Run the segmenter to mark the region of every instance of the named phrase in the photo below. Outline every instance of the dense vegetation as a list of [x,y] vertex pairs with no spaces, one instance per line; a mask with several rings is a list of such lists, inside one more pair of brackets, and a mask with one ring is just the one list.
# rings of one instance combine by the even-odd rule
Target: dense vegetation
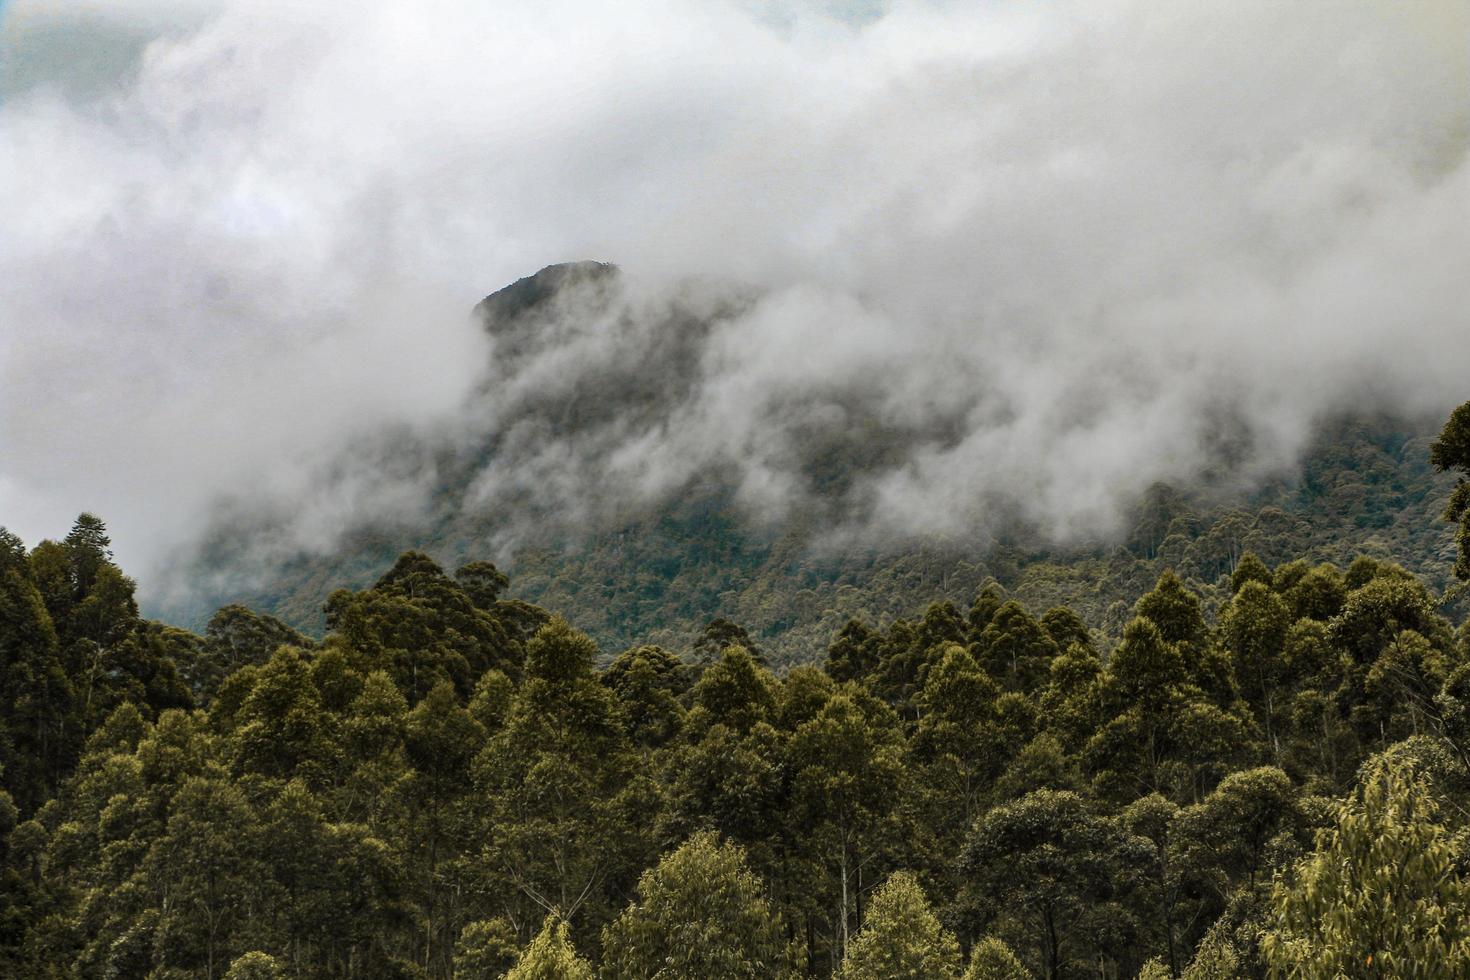
[[[1134,604],[1114,640],[1065,607],[1031,610],[990,581],[963,607],[937,600],[915,618],[843,625],[820,664],[773,673],[752,637],[728,619],[711,622],[688,657],[643,644],[604,659],[592,639],[541,608],[507,596],[507,578],[486,562],[447,573],[424,553],[406,552],[371,588],[331,593],[320,642],[242,606],[221,609],[200,635],[142,619],[99,519],[84,514],[63,542],[0,540],[0,763],[0,974],[37,977],[874,978],[1459,976],[1470,970],[1470,648],[1430,588],[1398,565],[1366,556],[1339,566],[1236,555],[1216,604],[1168,570]],[[1470,404],[1456,411],[1430,452],[1437,468],[1470,472]],[[1459,481],[1444,513],[1457,530],[1457,575],[1470,578],[1470,483]]]
[[[1299,477],[1265,486],[1247,499],[1157,487],[1134,509],[1119,542],[1061,548],[1021,530],[1007,538],[964,547],[938,540],[833,552],[814,546],[814,527],[796,520],[777,536],[751,529],[721,491],[694,493],[653,509],[635,521],[549,543],[535,541],[513,551],[515,595],[563,614],[609,650],[650,641],[683,653],[709,619],[725,617],[743,624],[777,668],[807,663],[851,617],[885,625],[939,599],[966,605],[987,583],[996,582],[1012,597],[1038,609],[1067,604],[1115,643],[1131,616],[1131,604],[1166,570],[1174,570],[1213,614],[1229,597],[1229,574],[1247,550],[1273,565],[1300,559],[1346,566],[1359,554],[1401,564],[1439,593],[1453,580],[1454,536],[1437,518],[1450,485],[1426,461],[1433,432],[1420,422],[1361,418],[1327,427],[1306,459]],[[215,589],[216,605],[241,603],[270,613],[308,633],[321,634],[325,598],[335,586],[368,587],[404,549],[424,550],[449,568],[475,557],[477,543],[493,537],[499,515],[456,504],[451,517],[422,526],[360,529],[329,555],[302,555],[268,571],[257,584]],[[211,612],[196,605],[159,611],[202,628]],[[235,560],[227,548],[207,559],[200,575],[215,576]],[[1446,608],[1459,615],[1470,611],[1461,599]]]

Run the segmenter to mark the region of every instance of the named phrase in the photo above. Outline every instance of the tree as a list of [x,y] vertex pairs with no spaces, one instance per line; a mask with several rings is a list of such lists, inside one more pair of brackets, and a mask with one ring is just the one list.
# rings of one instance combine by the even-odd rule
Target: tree
[[1451,645],[1448,624],[1434,612],[1434,602],[1422,585],[1416,581],[1396,575],[1374,577],[1349,593],[1340,614],[1329,625],[1332,642],[1359,664],[1372,665],[1389,644],[1405,630],[1412,630],[1441,648]]
[[1242,555],[1230,577],[1230,587],[1232,595],[1238,595],[1245,585],[1252,582],[1270,587],[1273,583],[1273,576],[1269,568],[1252,552],[1248,551]]
[[[474,784],[483,803],[482,832],[492,843],[484,855],[486,871],[502,896],[520,895],[535,908],[569,921],[626,862],[639,860],[633,846],[637,828],[624,823],[619,797],[632,774],[633,756],[615,695],[595,675],[596,644],[561,619],[552,619],[528,643],[524,679],[501,731],[491,738],[473,763]],[[513,918],[524,918],[532,909],[523,907],[500,910]]]
[[974,946],[969,965],[962,980],[1032,980],[1032,975],[1012,950],[1002,941],[994,937],[986,937]]
[[875,894],[862,929],[850,947],[837,975],[840,980],[958,980],[961,968],[959,941],[942,927],[932,911],[916,878],[910,872],[893,873]]
[[380,670],[372,673],[363,681],[360,691],[344,714],[340,730],[340,743],[344,772],[339,791],[342,812],[350,819],[376,822],[390,802],[388,789],[405,775],[407,761],[403,751],[405,722],[409,711],[407,701],[387,673]]
[[1311,569],[1286,588],[1279,583],[1276,587],[1290,605],[1293,619],[1309,618],[1325,623],[1340,612],[1348,590],[1341,574],[1332,564],[1324,563]]
[[910,746],[914,756],[925,766],[926,786],[939,794],[942,810],[955,815],[958,833],[962,835],[973,822],[978,798],[1003,757],[999,749],[1001,740],[993,721],[999,689],[962,646],[948,643],[938,664],[929,671],[919,700],[921,717]]
[[881,657],[881,637],[855,618],[847,622],[829,646],[824,669],[835,681],[842,682],[862,679],[878,668]]
[[1167,643],[1199,643],[1203,635],[1205,625],[1200,603],[1197,597],[1188,590],[1172,570],[1165,570],[1158,579],[1153,590],[1141,597],[1135,607],[1135,615],[1149,620],[1155,624]]
[[738,731],[748,731],[755,723],[769,719],[775,705],[775,684],[772,676],[744,646],[732,645],[725,648],[719,659],[707,668],[692,691],[693,704],[707,712],[708,721],[724,724]]
[[492,563],[485,561],[474,561],[461,566],[455,573],[455,579],[465,593],[477,607],[488,612],[493,612],[499,597],[509,585],[509,578]]
[[260,951],[251,951],[237,958],[230,966],[224,976],[224,980],[284,980],[285,972],[279,961],[275,957]]
[[1157,910],[1153,924],[1162,934],[1171,976],[1179,972],[1182,951],[1179,939],[1180,908],[1187,904],[1186,885],[1173,857],[1171,833],[1180,808],[1159,794],[1155,793],[1136,800],[1125,808],[1120,816],[1120,824],[1127,831],[1152,846],[1152,859],[1146,866],[1148,872],[1147,895]]
[[1170,980],[1175,975],[1168,966],[1158,959],[1153,959],[1146,962],[1135,978],[1135,980]]
[[707,623],[693,647],[693,657],[696,663],[707,663],[719,656],[731,646],[744,648],[757,663],[765,664],[765,659],[759,647],[746,630],[738,624],[723,618],[717,618]]
[[997,609],[977,638],[978,660],[987,673],[1008,690],[1029,693],[1038,687],[1045,678],[1051,661],[1059,652],[1057,645],[1037,621],[1018,603],[1008,600]]
[[81,741],[73,689],[59,655],[57,636],[41,596],[28,576],[23,575],[24,564],[16,560],[0,570],[0,771],[3,775],[3,785],[27,814],[48,799],[70,769]]
[[470,764],[485,742],[484,730],[457,701],[453,684],[441,680],[405,718],[403,747],[411,767],[408,779],[400,785],[408,806],[408,824],[403,830],[403,849],[411,856],[410,865],[424,926],[422,962],[439,972],[447,971],[461,924],[458,900],[463,885],[444,866],[447,858],[463,851],[466,843],[456,841],[456,832],[467,835],[470,829],[455,819],[455,803],[471,789]]
[[1006,601],[1005,591],[995,580],[990,580],[981,589],[972,603],[968,618],[968,624],[973,638],[977,637],[989,624],[999,609]]
[[1136,617],[1125,630],[1122,642],[1112,655],[1100,685],[1100,715],[1107,720],[1093,731],[1085,746],[1084,759],[1098,780],[1126,798],[1170,787],[1165,764],[1179,755],[1175,738],[1176,720],[1189,699],[1184,689],[1188,674],[1177,646],[1166,642],[1152,620]]
[[1470,581],[1470,479],[1466,479],[1470,471],[1470,402],[1466,402],[1453,411],[1430,450],[1430,463],[1440,471],[1457,471],[1459,475],[1443,515],[1445,520],[1457,525],[1456,536],[1458,555],[1454,570],[1455,575],[1462,580]]
[[895,715],[887,706],[849,686],[833,697],[815,718],[799,727],[790,740],[789,762],[794,772],[794,815],[802,830],[805,845],[828,874],[837,948],[846,955],[854,913],[859,915],[864,871],[899,833],[895,821],[905,792],[902,741]]
[[668,742],[683,726],[684,710],[678,699],[687,686],[687,670],[679,658],[657,646],[643,646],[626,651],[618,656],[602,674],[602,682],[617,694],[629,737],[635,744],[645,748],[655,748]]
[[274,617],[257,613],[241,605],[236,604],[221,607],[206,624],[204,657],[181,673],[200,703],[207,703],[222,679],[242,666],[263,663],[282,645],[310,651],[315,645],[312,640]]
[[515,965],[505,976],[504,980],[593,980],[593,971],[588,962],[578,956],[570,941],[568,924],[554,915],[548,916],[540,933],[522,953]]
[[[441,681],[450,680],[461,695],[468,695],[476,678],[487,669],[499,669],[514,678],[520,675],[521,650],[495,612],[480,608],[460,584],[449,577],[425,553],[405,552],[373,588],[354,593],[339,589],[327,599],[327,625],[359,660],[363,670],[387,669],[413,704]],[[485,585],[479,577],[470,576],[471,589]]]
[[604,930],[601,975],[608,980],[645,980],[699,977],[703,980],[734,980],[770,977],[778,974],[783,950],[782,925],[765,900],[761,881],[747,869],[742,851],[733,844],[721,843],[716,835],[708,832],[697,834],[639,879],[636,896],[623,913]]
[[1125,833],[1091,811],[1082,797],[1069,791],[1037,790],[1017,801],[995,807],[978,820],[961,854],[960,867],[967,884],[966,917],[982,930],[996,924],[1009,929],[1038,954],[1041,975],[1049,980],[1065,975],[1071,964],[1120,953],[1108,943],[1115,904],[1134,885],[1133,876],[1150,862],[1149,842]]
[[111,561],[110,541],[104,521],[92,514],[83,512],[77,518],[63,543],[69,559],[72,585],[76,599],[80,601],[92,588],[100,569]]
[[[1284,772],[1271,766],[1231,773],[1204,801],[1181,810],[1170,829],[1169,860],[1174,872],[1186,882],[1188,892],[1198,897],[1197,910],[1202,909],[1207,915],[1194,917],[1196,921],[1214,919],[1233,900],[1257,906],[1272,869],[1299,854],[1306,821],[1298,803],[1299,792]],[[1191,943],[1198,937],[1188,936]]]
[[666,759],[668,798],[660,829],[664,839],[678,839],[700,829],[711,829],[742,844],[758,867],[767,868],[771,860],[772,828],[779,826],[785,814],[785,782],[786,744],[780,733],[763,722],[744,735],[719,723],[701,732],[690,731],[691,741],[674,746]]
[[160,966],[194,970],[209,979],[221,975],[236,949],[236,931],[257,903],[263,876],[255,844],[260,838],[255,828],[259,820],[239,787],[216,778],[195,778],[186,782],[174,802],[166,833],[158,843],[153,871],[161,892],[169,896],[159,917],[155,942]]
[[1274,975],[1315,980],[1344,976],[1412,978],[1462,975],[1470,966],[1470,884],[1459,869],[1459,847],[1438,819],[1438,809],[1424,781],[1402,765],[1377,763],[1352,798],[1340,806],[1334,826],[1319,834],[1317,849],[1277,883],[1273,894],[1274,920],[1263,940],[1263,950]]
[[1236,589],[1235,595],[1223,617],[1222,631],[1244,691],[1264,725],[1266,737],[1277,760],[1281,757],[1277,717],[1281,709],[1279,693],[1286,667],[1283,652],[1291,618],[1287,604],[1267,585],[1253,579],[1242,582]]
[[312,681],[303,651],[283,646],[254,675],[254,683],[237,712],[231,741],[236,771],[284,779],[300,776],[315,786],[323,783],[329,771],[336,747],[329,727],[333,718],[322,710],[319,693]]
[[499,980],[514,966],[519,956],[519,951],[515,930],[505,918],[472,922],[464,927],[457,942],[454,960],[454,980]]
[[1068,607],[1053,607],[1043,614],[1040,621],[1042,627],[1055,644],[1058,650],[1065,651],[1075,645],[1091,652],[1095,655],[1096,651],[1091,632],[1085,621]]

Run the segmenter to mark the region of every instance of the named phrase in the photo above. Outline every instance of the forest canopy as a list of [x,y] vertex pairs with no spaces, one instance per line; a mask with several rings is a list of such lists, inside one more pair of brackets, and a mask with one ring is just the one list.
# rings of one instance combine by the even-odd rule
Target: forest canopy
[[[1113,629],[1064,606],[1036,609],[990,579],[964,605],[944,598],[887,623],[851,619],[801,662],[773,666],[759,639],[734,620],[714,620],[685,651],[646,643],[608,652],[556,612],[514,597],[514,580],[483,560],[449,571],[423,552],[406,551],[368,587],[331,593],[320,639],[239,604],[219,609],[198,634],[143,618],[100,518],[83,513],[63,540],[27,545],[0,531],[0,974],[37,977],[730,978],[1406,977],[1463,975],[1470,967],[1470,639],[1441,594],[1397,563],[1364,556],[1341,565],[1240,553],[1221,568],[1216,602],[1169,569],[1148,584]],[[1457,409],[1428,453],[1433,466],[1458,475],[1443,514],[1457,531],[1457,577],[1470,579],[1470,405]]]

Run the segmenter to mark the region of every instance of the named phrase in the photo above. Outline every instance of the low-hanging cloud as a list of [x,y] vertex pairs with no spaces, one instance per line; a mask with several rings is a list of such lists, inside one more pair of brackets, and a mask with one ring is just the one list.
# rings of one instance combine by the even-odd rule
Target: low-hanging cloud
[[[897,3],[857,18],[826,7],[726,2],[484,4],[462,0],[380,0],[368,3],[145,4],[116,30],[155,37],[106,86],[70,87],[34,67],[0,106],[0,519],[33,541],[88,508],[110,519],[119,557],[149,583],[227,517],[280,551],[322,549],[362,522],[420,517],[451,471],[469,473],[467,502],[487,510],[513,502],[573,523],[605,521],[718,473],[759,521],[822,501],[833,532],[875,541],[918,535],[972,536],[999,518],[1037,525],[1062,540],[1110,532],[1124,506],[1152,482],[1225,478],[1242,487],[1289,466],[1322,418],[1346,410],[1440,411],[1469,395],[1470,331],[1467,7],[1458,0],[1264,2]],[[626,271],[609,285],[574,288],[520,345],[482,331],[467,314],[478,295],[554,261],[612,259]],[[833,459],[853,461],[836,485],[822,480]],[[514,512],[506,508],[505,546],[519,539]]]

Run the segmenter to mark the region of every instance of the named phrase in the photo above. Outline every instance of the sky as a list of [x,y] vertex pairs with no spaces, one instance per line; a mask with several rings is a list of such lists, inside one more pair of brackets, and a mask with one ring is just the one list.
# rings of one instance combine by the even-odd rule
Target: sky
[[[0,521],[30,542],[61,535],[81,509],[108,520],[118,558],[149,594],[227,512],[259,514],[285,549],[327,549],[354,524],[415,513],[434,475],[383,466],[384,440],[472,441],[522,420],[527,397],[573,392],[634,352],[660,350],[661,310],[743,290],[759,299],[702,335],[668,405],[652,418],[612,419],[576,440],[523,431],[477,480],[486,507],[512,482],[580,515],[657,501],[712,466],[732,473],[749,514],[776,522],[803,498],[801,454],[813,429],[859,439],[866,426],[911,434],[899,458],[862,476],[843,533],[864,541],[975,534],[998,514],[1019,515],[1063,541],[1114,531],[1125,505],[1153,481],[1198,482],[1227,453],[1241,486],[1290,470],[1319,421],[1345,410],[1441,414],[1470,396],[1469,14],[1463,0],[1240,2],[873,3],[851,6],[731,0],[299,2],[11,0],[0,14]],[[468,317],[484,294],[552,262],[615,261],[627,275],[617,314],[571,303],[528,355],[510,360]]]

